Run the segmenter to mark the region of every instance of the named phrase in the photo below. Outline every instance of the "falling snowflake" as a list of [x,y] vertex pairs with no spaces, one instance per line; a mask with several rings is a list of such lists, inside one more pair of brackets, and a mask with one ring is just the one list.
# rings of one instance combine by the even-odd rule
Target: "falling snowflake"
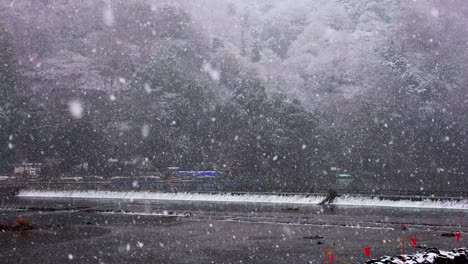
[[150,128],[149,125],[145,124],[145,126],[144,124],[141,130],[142,136],[143,138],[147,138],[148,137],[150,132]]
[[149,84],[147,83],[144,84],[144,89],[147,94],[149,94],[153,91],[152,90]]
[[103,21],[105,25],[110,27],[113,26],[115,21],[114,14],[112,9],[111,4],[109,0],[107,0],[106,3],[106,5],[103,10]]
[[213,81],[219,81],[220,79],[220,72],[214,69],[210,63],[204,63],[203,66],[203,71],[208,73],[210,77]]
[[82,118],[84,109],[82,103],[79,101],[77,100],[73,100],[68,103],[69,109],[69,110],[71,114],[74,118],[78,119]]

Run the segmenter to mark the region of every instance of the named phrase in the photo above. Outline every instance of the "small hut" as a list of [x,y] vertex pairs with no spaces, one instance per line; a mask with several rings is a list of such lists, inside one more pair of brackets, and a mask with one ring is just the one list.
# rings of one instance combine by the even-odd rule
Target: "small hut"
[[336,181],[337,189],[348,189],[350,188],[352,183],[354,180],[353,176],[350,174],[343,173],[339,174],[336,174]]

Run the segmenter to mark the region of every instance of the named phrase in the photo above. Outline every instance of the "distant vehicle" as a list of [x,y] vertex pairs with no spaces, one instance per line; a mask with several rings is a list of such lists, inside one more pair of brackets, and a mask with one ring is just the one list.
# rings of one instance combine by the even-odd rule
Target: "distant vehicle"
[[178,171],[178,176],[182,178],[203,178],[210,177],[208,178],[215,177],[220,173],[216,171]]

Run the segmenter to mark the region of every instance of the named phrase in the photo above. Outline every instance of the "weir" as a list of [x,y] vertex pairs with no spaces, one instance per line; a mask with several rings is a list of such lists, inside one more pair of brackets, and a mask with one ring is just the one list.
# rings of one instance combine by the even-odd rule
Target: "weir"
[[[63,198],[86,199],[114,199],[137,200],[159,200],[182,201],[224,202],[229,203],[262,203],[285,204],[296,204],[319,205],[326,195],[314,194],[271,194],[249,193],[189,193],[185,192],[173,193],[153,192],[135,191],[131,192],[103,191],[60,191],[22,190],[18,193],[18,197],[27,198]],[[395,200],[373,197],[344,195],[336,198],[333,204],[345,206],[360,206],[383,207],[418,208],[457,209],[458,210],[468,210],[468,199],[452,200],[435,200],[427,199],[419,201],[414,201],[405,199]]]

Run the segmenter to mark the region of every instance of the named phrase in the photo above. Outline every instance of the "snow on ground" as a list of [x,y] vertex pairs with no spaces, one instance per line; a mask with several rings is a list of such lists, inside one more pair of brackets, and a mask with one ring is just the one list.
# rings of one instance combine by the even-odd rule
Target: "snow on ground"
[[341,205],[353,205],[368,206],[391,207],[418,208],[432,208],[455,209],[468,210],[468,202],[466,199],[461,201],[451,200],[453,201],[436,201],[427,199],[420,201],[400,200],[396,201],[390,200],[380,199],[376,197],[374,198],[355,196],[342,196],[335,200],[334,204]]
[[429,249],[423,253],[418,253],[414,255],[404,255],[404,257],[383,257],[378,260],[371,260],[365,263],[370,264],[382,264],[386,263],[391,264],[407,264],[430,263],[442,263],[446,264],[453,263],[467,263],[468,259],[468,249],[466,248],[455,249],[451,251],[446,251],[440,250],[434,249]]
[[129,215],[146,216],[154,216],[173,217],[187,217],[191,215],[187,213],[175,213],[166,211],[160,212],[137,212],[117,211],[113,211],[111,212],[100,212],[103,214],[108,214],[112,215],[119,214]]
[[[326,197],[322,196],[290,195],[234,194],[213,194],[191,193],[170,193],[148,192],[126,192],[104,191],[48,191],[26,190],[21,190],[18,194],[19,197],[54,198],[73,198],[96,199],[116,199],[139,200],[157,200],[190,201],[220,202],[251,203],[295,204],[309,204],[313,205],[319,203]],[[468,200],[454,201],[435,201],[429,200],[418,201],[402,200],[396,201],[359,196],[343,196],[336,199],[334,204],[339,205],[366,206],[418,208],[436,208],[447,209],[468,210]]]
[[7,207],[0,207],[0,211],[24,211],[27,210],[23,208]]

